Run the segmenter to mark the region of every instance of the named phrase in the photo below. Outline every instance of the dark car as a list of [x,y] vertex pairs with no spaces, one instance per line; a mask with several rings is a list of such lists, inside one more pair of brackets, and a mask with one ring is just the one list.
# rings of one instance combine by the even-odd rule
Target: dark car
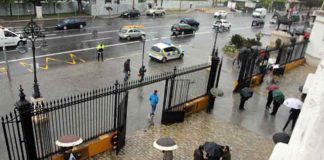
[[183,23],[177,23],[179,24],[175,24],[171,27],[172,35],[179,35],[190,34],[194,34],[196,30],[195,28],[187,24]]
[[80,28],[80,29],[83,28],[85,25],[86,27],[86,22],[84,20],[73,18],[69,18],[67,19],[66,19],[57,24],[57,28],[56,26],[57,29],[62,29],[67,30],[65,29]]
[[197,29],[198,28],[200,23],[195,20],[191,18],[182,18],[180,21],[180,23],[184,23],[189,25]]
[[263,19],[257,18],[256,20],[255,18],[252,22],[251,27],[256,26],[262,26],[260,27],[264,26],[264,22],[265,23]]
[[140,16],[140,11],[135,9],[131,10],[129,10],[122,12],[120,16],[123,17],[128,17],[128,18],[132,17],[136,17]]

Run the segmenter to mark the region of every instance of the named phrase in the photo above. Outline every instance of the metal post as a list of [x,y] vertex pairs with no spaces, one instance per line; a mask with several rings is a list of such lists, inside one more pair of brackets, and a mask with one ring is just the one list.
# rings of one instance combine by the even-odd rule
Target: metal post
[[116,81],[114,91],[115,96],[114,111],[114,129],[118,130],[117,129],[118,126],[117,125],[117,121],[118,115],[117,117],[118,103],[118,98],[119,94],[118,89],[119,84],[118,81]]
[[6,67],[7,69],[6,70],[9,81],[11,81],[11,78],[9,65],[6,52],[6,49],[3,43],[2,49],[3,47],[4,58],[6,63]]
[[241,66],[239,76],[237,82],[238,83],[235,87],[233,91],[233,92],[237,92],[241,90],[245,85],[245,81],[247,69],[246,66],[247,68],[246,64],[247,66],[248,57],[251,51],[248,49],[244,47],[245,48],[243,48],[238,52],[240,52],[239,54],[241,58],[242,56],[241,61]]
[[133,11],[135,9],[134,4],[135,4],[135,0],[133,0],[133,6],[132,4]]
[[[32,45],[33,59],[33,65],[34,79],[34,83],[33,87],[34,89],[33,98],[36,99],[41,98],[41,94],[40,94],[38,82],[37,77],[36,59],[35,54],[35,43],[32,39],[31,43],[32,41]],[[33,38],[35,37],[33,36],[32,36]]]
[[175,66],[174,69],[173,75],[171,79],[170,89],[169,96],[167,108],[168,110],[171,106],[171,104],[173,96],[173,92],[174,84],[176,75],[176,71],[177,69]]
[[143,40],[143,46],[142,57],[142,68],[144,66],[144,62],[143,61],[144,61],[144,57],[145,47],[145,43],[146,39],[144,37]]
[[32,106],[25,98],[25,95],[21,86],[20,84],[20,93],[19,95],[20,99],[15,105],[19,112],[20,120],[21,120],[22,132],[24,138],[24,142],[26,150],[27,158],[28,160],[32,160],[37,159],[37,155],[35,141],[32,118],[33,107]]
[[[216,25],[216,33],[213,47],[212,54],[217,53],[215,54],[218,54],[218,50],[216,53],[216,45],[219,29],[218,25],[217,27]],[[215,55],[217,56],[219,55]]]
[[206,112],[209,113],[210,113],[214,106],[215,98],[210,92],[210,91],[213,87],[215,83],[216,74],[218,66],[220,59],[217,55],[218,55],[218,50],[215,51],[217,52],[212,54],[211,67],[208,81],[207,88],[207,93],[209,96],[208,104]]
[[280,64],[281,57],[282,55],[283,47],[282,45],[279,49],[277,58],[276,59],[276,64]]
[[219,81],[221,73],[222,65],[223,61],[223,57],[222,56],[220,63],[217,75],[216,81],[215,88],[218,88]]
[[163,4],[163,0],[161,0],[161,8]]

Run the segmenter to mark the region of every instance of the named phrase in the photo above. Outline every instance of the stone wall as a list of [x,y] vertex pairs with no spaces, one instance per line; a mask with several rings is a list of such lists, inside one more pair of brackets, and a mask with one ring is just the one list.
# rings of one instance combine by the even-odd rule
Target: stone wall
[[[56,4],[52,3],[42,3],[42,10],[43,14],[48,14],[67,13],[72,13],[76,11],[77,9],[77,2],[75,1],[73,2],[57,2]],[[34,13],[34,7],[33,3],[23,3],[25,4],[20,3],[16,3],[11,6],[13,16],[24,15],[33,15]],[[10,16],[10,5],[1,4],[0,7],[0,16]],[[55,5],[55,10],[54,8]]]
[[323,160],[324,154],[324,138],[323,134],[324,128],[324,89],[324,83],[323,79],[324,75],[324,61],[323,56],[320,64],[319,64],[315,73],[313,76],[308,76],[306,82],[309,81],[309,77],[312,77],[311,81],[308,92],[303,106],[294,130],[292,134],[291,138],[288,144],[279,143],[275,146],[271,156],[268,160]]
[[324,55],[324,28],[324,11],[319,11],[317,12],[316,13],[316,17],[312,30],[310,37],[310,41],[306,50],[306,55],[307,63],[314,66],[318,65],[319,61],[320,61],[320,57]]

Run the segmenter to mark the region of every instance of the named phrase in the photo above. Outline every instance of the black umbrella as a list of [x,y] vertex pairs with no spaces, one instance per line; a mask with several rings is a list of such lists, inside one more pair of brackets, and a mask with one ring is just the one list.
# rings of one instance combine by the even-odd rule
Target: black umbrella
[[249,98],[253,96],[253,92],[251,88],[245,87],[242,89],[241,88],[240,95],[243,97]]
[[222,152],[221,148],[222,146],[214,142],[205,142],[204,146],[203,144],[204,149],[206,152],[208,157],[211,158],[221,157],[222,156]]
[[165,151],[172,151],[178,148],[178,147],[173,139],[169,138],[161,138],[157,140],[153,143],[153,145],[154,147],[160,150]]
[[286,134],[288,133],[282,132],[280,132],[273,135],[273,141],[275,144],[280,142],[282,143],[286,143],[287,145],[290,139],[290,135]]

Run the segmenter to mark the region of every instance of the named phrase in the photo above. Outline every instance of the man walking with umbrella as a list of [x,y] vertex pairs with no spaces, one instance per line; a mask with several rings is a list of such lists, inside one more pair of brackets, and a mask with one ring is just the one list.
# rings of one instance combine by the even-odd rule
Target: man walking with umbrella
[[240,101],[239,110],[243,110],[245,109],[244,106],[245,102],[250,98],[253,96],[253,92],[251,88],[246,87],[242,89],[241,88],[240,94],[241,98]]
[[292,125],[291,132],[294,128],[295,124],[297,120],[301,110],[301,106],[303,105],[303,102],[300,100],[296,98],[289,98],[285,100],[283,104],[288,107],[291,108],[290,113],[290,114],[286,123],[283,129],[284,132],[286,128],[290,122],[291,121],[292,121]]
[[281,104],[283,104],[283,103],[285,99],[284,94],[279,90],[275,90],[272,92],[273,104],[273,109],[271,115],[274,115],[272,116],[276,115],[277,112]]
[[268,93],[266,107],[266,109],[269,109],[271,104],[273,100],[273,97],[272,92],[275,90],[279,89],[279,87],[275,85],[272,84],[267,87]]

